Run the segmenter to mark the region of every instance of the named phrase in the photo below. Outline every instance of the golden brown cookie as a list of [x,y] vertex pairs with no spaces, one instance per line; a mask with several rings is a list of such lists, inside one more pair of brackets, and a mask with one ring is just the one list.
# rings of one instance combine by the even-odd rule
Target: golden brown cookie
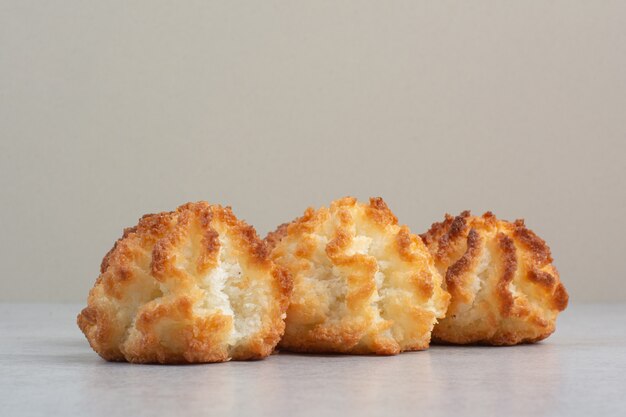
[[427,349],[429,345],[432,328],[438,318],[444,317],[450,296],[441,288],[442,280],[427,249],[418,236],[411,234],[407,226],[399,226],[396,218],[381,198],[371,198],[369,204],[358,203],[355,198],[344,198],[331,203],[330,208],[308,209],[303,216],[269,234],[266,240],[272,249],[271,256],[276,263],[289,271],[294,281],[294,290],[287,314],[285,335],[278,346],[282,349],[301,352],[331,352],[361,354],[396,354],[402,351]]
[[100,274],[88,298],[88,306],[78,315],[78,324],[94,350],[106,360],[145,363],[175,363],[218,362],[230,360],[260,359],[270,354],[284,331],[284,318],[291,286],[288,274],[270,261],[265,244],[258,237],[252,227],[237,219],[229,208],[200,202],[184,204],[175,211],[143,216],[136,227],[127,229],[103,260]]
[[489,212],[480,217],[472,216],[466,210],[455,218],[447,214],[443,222],[433,224],[430,230],[421,236],[435,258],[435,264],[445,279],[445,287],[452,297],[451,303],[445,318],[436,325],[433,334],[433,341],[458,344],[475,343],[497,345],[509,345],[539,341],[549,336],[555,329],[555,324],[558,313],[567,307],[568,295],[552,262],[550,250],[544,241],[526,227],[523,220],[518,220],[513,223],[499,220]]

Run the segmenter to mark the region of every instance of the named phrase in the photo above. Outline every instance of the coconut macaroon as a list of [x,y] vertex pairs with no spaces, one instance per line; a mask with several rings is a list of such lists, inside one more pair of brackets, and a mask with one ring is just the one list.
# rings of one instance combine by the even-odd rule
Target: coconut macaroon
[[436,325],[433,334],[433,341],[457,344],[477,343],[495,345],[509,345],[539,341],[549,336],[555,329],[555,324],[558,313],[567,307],[568,295],[552,262],[550,250],[544,241],[526,227],[522,219],[512,223],[499,220],[489,212],[480,217],[472,216],[466,211],[455,218],[447,214],[443,222],[433,224],[430,230],[421,236],[433,255],[438,269],[445,278],[445,287],[452,297],[446,317]]
[[330,208],[308,209],[302,217],[280,227],[265,239],[271,247],[271,257],[277,264],[286,268],[293,278],[294,288],[287,316],[285,333],[279,345],[280,349],[302,352],[327,352],[388,355],[410,350],[428,349],[432,329],[438,318],[444,317],[450,296],[442,289],[442,280],[427,249],[419,237],[410,233],[408,227],[398,225],[397,220],[381,198],[371,198],[369,204],[358,203],[355,198],[344,198],[331,203]]
[[103,260],[100,274],[88,298],[88,306],[78,315],[78,324],[94,350],[106,360],[145,363],[178,363],[215,362],[264,358],[272,352],[284,330],[284,318],[291,286],[288,274],[269,260],[265,244],[258,237],[254,229],[235,217],[230,208],[201,202],[185,204],[175,211],[143,216],[136,227],[128,228]]

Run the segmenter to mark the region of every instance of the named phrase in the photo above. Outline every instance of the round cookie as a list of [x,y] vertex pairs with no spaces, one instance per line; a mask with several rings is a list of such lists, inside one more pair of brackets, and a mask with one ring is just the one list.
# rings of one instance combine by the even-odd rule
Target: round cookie
[[427,249],[418,236],[411,234],[407,226],[398,226],[396,218],[381,198],[371,198],[369,204],[358,203],[355,198],[344,198],[331,203],[330,208],[308,209],[302,217],[281,226],[265,239],[271,247],[271,258],[279,265],[287,269],[293,278],[294,288],[287,316],[285,333],[279,345],[281,349],[300,352],[326,352],[388,355],[410,350],[428,349],[432,329],[437,319],[444,316],[450,297],[442,288],[442,280]]
[[455,218],[447,214],[443,222],[433,224],[431,228],[422,238],[435,258],[435,264],[445,279],[445,287],[452,297],[446,317],[436,325],[433,334],[433,341],[457,344],[477,343],[495,345],[510,345],[540,341],[549,336],[555,329],[555,324],[558,313],[567,307],[568,295],[552,262],[550,250],[544,241],[526,227],[523,220],[518,220],[513,223],[499,220],[489,212],[480,217],[472,216],[466,210]]
[[284,330],[284,314],[287,307],[291,284],[288,274],[269,260],[266,247],[252,227],[237,219],[229,208],[201,202],[185,204],[173,212],[145,215],[135,227],[127,229],[103,260],[100,275],[88,296],[88,305],[78,316],[78,324],[94,350],[106,360],[145,363],[179,363],[212,362],[264,358],[272,352]]

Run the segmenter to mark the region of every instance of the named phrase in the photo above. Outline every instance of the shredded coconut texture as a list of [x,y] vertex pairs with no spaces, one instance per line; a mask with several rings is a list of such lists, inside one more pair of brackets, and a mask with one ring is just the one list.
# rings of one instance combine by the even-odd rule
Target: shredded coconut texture
[[265,245],[257,236],[254,229],[236,218],[228,208],[201,202],[183,205],[173,212],[144,216],[136,227],[127,229],[103,260],[101,273],[89,295],[88,306],[78,315],[78,323],[94,350],[107,360],[146,363],[178,363],[209,362],[263,358],[271,353],[284,330],[284,317],[291,288],[291,281],[287,273],[269,260]]
[[360,354],[395,354],[402,351],[426,349],[429,345],[432,328],[438,319],[444,316],[450,296],[442,289],[442,278],[434,265],[433,259],[419,237],[410,233],[406,226],[399,226],[394,215],[380,198],[372,198],[369,204],[358,203],[356,199],[347,197],[333,202],[329,208],[308,209],[302,217],[289,224],[281,226],[265,239],[272,246],[271,257],[276,263],[289,271],[294,281],[294,289],[290,308],[287,313],[285,334],[279,345],[281,349],[304,352],[334,352]]
[[443,222],[434,224],[422,237],[435,259],[436,266],[445,278],[445,287],[452,297],[450,306],[446,316],[434,329],[433,338],[436,342],[463,344],[475,343],[497,345],[509,345],[539,341],[549,336],[555,329],[557,315],[567,307],[568,295],[552,262],[550,250],[544,241],[526,227],[523,220],[518,220],[513,223],[499,220],[490,212],[478,217],[466,211],[455,217],[447,215]]

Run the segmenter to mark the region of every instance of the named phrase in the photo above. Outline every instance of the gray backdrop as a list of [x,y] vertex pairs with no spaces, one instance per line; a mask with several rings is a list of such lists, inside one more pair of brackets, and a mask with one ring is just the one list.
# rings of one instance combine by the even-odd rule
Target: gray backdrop
[[538,1],[523,2],[483,1],[302,2],[44,1],[0,0],[0,182],[2,191],[0,249],[0,301],[83,301],[98,273],[99,261],[122,231],[145,213],[172,209],[189,200],[204,200],[233,206],[237,215],[257,227],[260,235],[301,213],[307,205],[319,206],[344,195],[384,197],[400,219],[419,234],[448,212],[491,210],[504,219],[522,218],[549,243],[573,301],[626,300],[625,258],[626,100],[626,2]]

